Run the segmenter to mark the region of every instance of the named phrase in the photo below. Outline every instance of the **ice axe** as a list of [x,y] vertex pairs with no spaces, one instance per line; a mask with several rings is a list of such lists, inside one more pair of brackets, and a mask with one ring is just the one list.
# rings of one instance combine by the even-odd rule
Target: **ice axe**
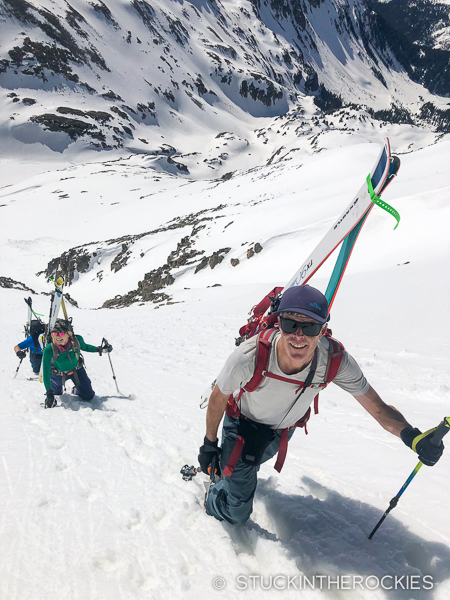
[[[421,468],[423,464],[420,460],[419,462],[395,497],[391,499],[389,506],[372,531],[368,537],[371,540],[374,535],[392,509],[396,507],[401,496]],[[443,421],[439,424],[430,440],[433,445],[439,446],[443,438],[450,430],[450,417],[444,417]]]
[[[218,456],[214,455],[211,462],[211,466],[207,469],[210,477],[209,480],[204,482],[205,490],[205,505],[207,500],[212,486],[214,486],[217,482],[221,480],[220,471],[220,467],[217,462],[218,460]],[[196,474],[203,472],[201,466],[197,467],[186,465],[185,464],[180,471],[180,472],[184,481],[191,481]]]

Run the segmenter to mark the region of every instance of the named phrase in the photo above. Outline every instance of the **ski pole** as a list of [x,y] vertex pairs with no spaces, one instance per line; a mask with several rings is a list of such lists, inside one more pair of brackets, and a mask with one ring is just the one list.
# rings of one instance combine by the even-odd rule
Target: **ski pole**
[[[389,506],[368,537],[371,540],[374,535],[392,509],[396,507],[401,496],[421,468],[423,464],[420,460],[419,462],[395,497],[391,499]],[[436,429],[434,434],[429,442],[438,447],[443,437],[450,431],[450,417],[445,417]]]
[[18,366],[15,373],[14,378],[15,379],[18,373],[18,372],[23,360],[23,358],[21,358]]
[[[110,364],[113,376],[113,378],[115,382],[116,388],[119,394],[121,394],[121,393],[118,387],[116,378],[109,352],[107,353]],[[108,343],[106,339],[104,337],[102,340],[102,345],[108,346]]]

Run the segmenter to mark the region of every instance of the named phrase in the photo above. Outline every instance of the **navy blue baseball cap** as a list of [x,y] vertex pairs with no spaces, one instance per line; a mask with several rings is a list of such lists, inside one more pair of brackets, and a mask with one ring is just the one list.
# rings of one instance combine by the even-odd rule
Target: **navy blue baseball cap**
[[284,312],[289,313],[294,313],[310,317],[321,324],[325,324],[328,319],[328,302],[325,296],[318,290],[308,285],[290,287],[283,294],[276,315]]

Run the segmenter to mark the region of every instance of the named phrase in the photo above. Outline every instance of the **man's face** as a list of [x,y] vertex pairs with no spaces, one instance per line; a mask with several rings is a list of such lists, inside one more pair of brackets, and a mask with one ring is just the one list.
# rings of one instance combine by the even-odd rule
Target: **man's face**
[[[292,333],[287,333],[280,328],[281,337],[279,344],[280,344],[281,358],[289,363],[292,367],[305,365],[312,359],[319,340],[324,334],[327,326],[323,325],[317,335],[313,336],[306,336],[300,326]],[[317,324],[318,322],[311,318],[303,315],[292,313],[282,313],[280,317],[303,323],[312,323]]]

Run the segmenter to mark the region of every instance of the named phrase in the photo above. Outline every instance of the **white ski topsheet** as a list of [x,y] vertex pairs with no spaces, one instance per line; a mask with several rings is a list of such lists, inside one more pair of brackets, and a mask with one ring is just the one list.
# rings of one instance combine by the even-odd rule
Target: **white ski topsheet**
[[31,306],[27,303],[27,327],[25,327],[25,335],[28,337],[30,330],[31,326],[32,314],[32,310]]
[[[291,287],[305,284],[314,274],[353,228],[360,220],[371,205],[372,201],[368,190],[366,180],[354,198],[332,227],[296,272],[286,285],[283,291]],[[386,138],[385,144],[370,174],[372,181],[374,191],[377,195],[382,187],[385,181],[389,171],[390,159],[390,149],[389,140]]]
[[[51,309],[49,318],[48,331],[49,335],[52,330],[58,316],[62,300],[63,295],[62,291],[56,289],[51,292],[52,296],[51,303]],[[42,360],[39,376],[39,380],[42,381],[43,379],[43,362]],[[47,341],[45,333],[44,338],[41,344],[42,350],[45,348]]]
[[58,317],[62,299],[62,292],[56,290],[51,293],[55,295],[53,295],[53,299],[50,316],[49,323],[49,332],[51,331]]

